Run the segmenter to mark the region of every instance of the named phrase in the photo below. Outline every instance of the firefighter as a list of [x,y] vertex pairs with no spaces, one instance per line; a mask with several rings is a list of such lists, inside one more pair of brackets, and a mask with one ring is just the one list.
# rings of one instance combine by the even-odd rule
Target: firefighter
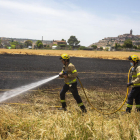
[[62,60],[63,66],[62,70],[59,74],[60,77],[65,79],[64,80],[65,83],[60,93],[60,97],[62,105],[62,108],[59,108],[59,110],[64,110],[64,111],[68,110],[66,109],[67,105],[66,107],[65,95],[68,90],[71,92],[78,105],[81,109],[83,113],[87,112],[87,111],[81,99],[81,98],[78,93],[77,87],[77,83],[76,79],[78,74],[77,75],[77,70],[76,70],[74,65],[71,63],[70,62],[70,58],[68,54],[62,54],[60,58],[61,62]]
[[132,79],[130,83],[127,84],[127,88],[128,87],[132,85],[133,86],[131,91],[128,97],[126,112],[129,112],[130,113],[132,109],[133,103],[133,99],[135,99],[136,107],[136,111],[140,111],[140,65],[138,65],[139,59],[137,55],[131,55],[133,56],[129,56],[130,65],[134,67],[131,69],[132,77]]

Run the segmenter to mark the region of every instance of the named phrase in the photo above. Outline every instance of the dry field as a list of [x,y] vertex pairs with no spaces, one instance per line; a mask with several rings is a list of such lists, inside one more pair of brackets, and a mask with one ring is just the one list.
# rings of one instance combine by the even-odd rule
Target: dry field
[[75,50],[36,50],[20,49],[0,49],[0,54],[18,54],[35,55],[40,55],[55,56],[59,56],[63,53],[68,53],[72,58],[72,56],[75,57],[82,57],[93,58],[110,59],[123,60],[127,60],[128,56],[135,54],[139,56],[140,58],[140,53],[138,52],[115,52],[99,51],[91,51]]
[[[23,140],[27,139],[32,140],[140,140],[140,114],[134,111],[130,114],[122,114],[122,112],[118,112],[112,115],[103,115],[98,113],[90,107],[84,97],[83,93],[80,89],[79,92],[88,111],[86,114],[82,115],[80,110],[72,96],[72,94],[67,94],[66,98],[68,109],[69,110],[65,112],[58,110],[53,106],[60,106],[59,92],[55,92],[52,94],[49,93],[52,91],[40,90],[37,91],[30,94],[23,95],[19,98],[23,98],[25,102],[14,104],[0,104],[0,115],[1,113],[0,122],[0,140]],[[88,96],[94,105],[99,106],[99,103],[103,110],[102,104],[105,103],[105,107],[107,102],[98,97],[97,101],[97,95],[104,93],[97,93],[86,89]],[[111,101],[108,105],[112,107],[112,106],[116,106],[116,102]],[[113,94],[114,100],[118,95]],[[109,113],[111,108],[108,108]],[[123,109],[125,109],[125,105]],[[124,96],[121,97],[124,98]]]

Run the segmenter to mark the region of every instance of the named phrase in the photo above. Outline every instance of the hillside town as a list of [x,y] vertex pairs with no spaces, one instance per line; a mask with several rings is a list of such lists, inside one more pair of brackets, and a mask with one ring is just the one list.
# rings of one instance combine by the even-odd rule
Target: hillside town
[[[63,39],[61,40],[43,40],[43,35],[41,40],[30,39],[14,38],[0,37],[0,48],[15,49],[21,49],[25,48],[32,49],[74,49],[91,50],[95,49],[98,50],[114,50],[118,47],[115,46],[119,46],[119,48],[124,45],[125,41],[127,40],[131,40],[132,44],[133,45],[135,49],[140,48],[140,35],[133,35],[133,32],[131,28],[130,33],[129,33],[121,35],[118,35],[118,37],[105,37],[104,39],[100,40],[99,41],[88,46],[83,46],[79,45],[80,41],[79,42],[75,36],[72,36],[69,38],[74,37],[75,41],[77,42],[75,43],[70,44],[70,39],[67,41]],[[74,46],[73,44],[78,44]],[[38,45],[39,43],[40,45],[40,46]]]
[[98,48],[103,47],[103,49],[108,48],[106,47],[110,48],[115,47],[115,45],[116,43],[122,46],[126,40],[131,39],[132,41],[132,43],[133,45],[138,47],[140,44],[140,35],[133,35],[133,32],[131,28],[130,33],[125,34],[121,35],[120,35],[117,37],[107,37],[101,40],[100,40],[96,43],[94,43],[87,47],[91,48],[92,45],[96,45],[97,47]]

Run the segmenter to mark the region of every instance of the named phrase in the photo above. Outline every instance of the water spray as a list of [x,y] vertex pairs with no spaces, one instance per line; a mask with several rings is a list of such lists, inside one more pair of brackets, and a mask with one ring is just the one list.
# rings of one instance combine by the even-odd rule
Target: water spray
[[1,95],[0,98],[0,102],[4,101],[18,95],[27,91],[33,89],[46,83],[50,81],[59,77],[59,75],[55,75],[55,76],[49,78],[36,82],[23,86],[13,89],[9,91],[3,92],[5,93],[0,94]]

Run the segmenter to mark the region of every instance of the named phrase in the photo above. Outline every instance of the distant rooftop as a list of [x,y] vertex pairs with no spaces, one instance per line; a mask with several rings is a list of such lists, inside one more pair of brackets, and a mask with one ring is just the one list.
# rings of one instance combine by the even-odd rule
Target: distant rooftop
[[[27,40],[38,41],[36,40],[41,40],[43,39],[34,39],[22,38],[14,38],[4,37],[0,37],[0,39],[8,40],[6,39],[11,40],[18,40],[22,41]],[[43,40],[43,43],[44,41],[51,42],[54,40]]]

